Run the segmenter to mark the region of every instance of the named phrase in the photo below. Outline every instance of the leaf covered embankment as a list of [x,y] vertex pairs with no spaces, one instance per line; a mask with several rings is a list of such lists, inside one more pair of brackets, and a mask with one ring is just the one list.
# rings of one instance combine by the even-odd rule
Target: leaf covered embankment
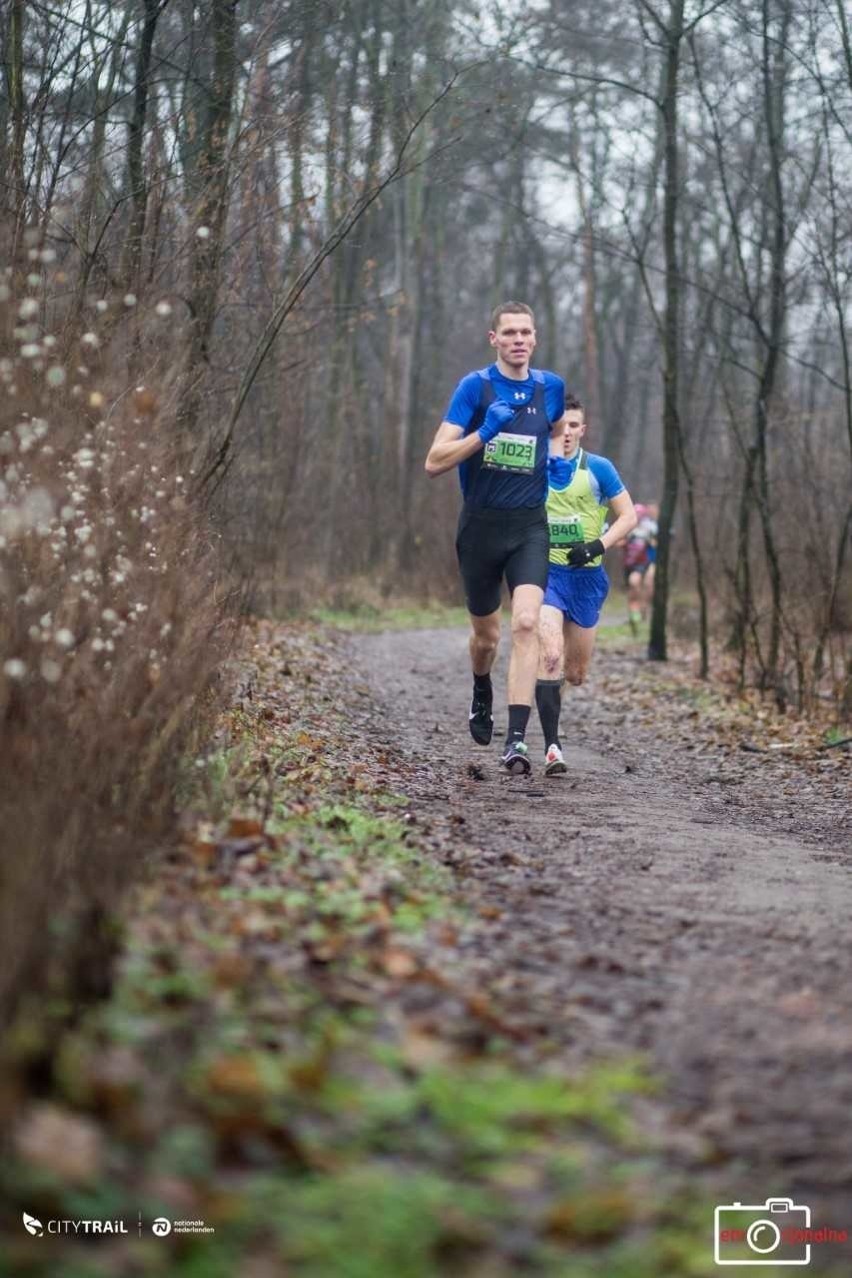
[[[203,1218],[216,1234],[155,1239],[150,1232],[86,1250],[46,1238],[40,1264],[76,1263],[75,1274],[96,1274],[124,1264],[150,1274],[273,1272],[379,1278],[514,1273],[521,1264],[538,1273],[641,1278],[704,1273],[704,1230],[686,1231],[676,1204],[662,1205],[629,1120],[630,1096],[649,1085],[633,1062],[611,1062],[582,1077],[569,1077],[528,1032],[464,976],[460,955],[478,925],[475,910],[459,904],[449,868],[454,850],[420,828],[402,797],[385,792],[382,749],[365,691],[347,680],[345,640],[298,629],[259,625],[239,676],[239,691],[207,755],[198,760],[180,845],[138,894],[115,992],[66,1040],[50,1101],[26,1105],[19,1116],[6,1187],[23,1210],[65,1214],[85,1203],[90,1213]],[[42,1274],[29,1239],[14,1242],[16,1273]]]

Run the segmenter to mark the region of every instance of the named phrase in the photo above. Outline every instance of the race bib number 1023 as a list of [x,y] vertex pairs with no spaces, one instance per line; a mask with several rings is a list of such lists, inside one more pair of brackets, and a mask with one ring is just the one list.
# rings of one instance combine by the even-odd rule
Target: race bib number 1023
[[532,474],[535,468],[536,446],[536,436],[525,435],[502,432],[486,444],[484,450],[483,464],[486,468],[521,474]]

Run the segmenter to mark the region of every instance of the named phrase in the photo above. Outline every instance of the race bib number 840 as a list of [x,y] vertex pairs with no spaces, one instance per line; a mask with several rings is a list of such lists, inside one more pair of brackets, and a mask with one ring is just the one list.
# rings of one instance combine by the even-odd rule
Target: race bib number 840
[[585,537],[581,517],[577,515],[570,515],[560,519],[549,518],[550,545],[554,548],[567,548],[575,544],[585,542]]
[[518,474],[531,474],[535,470],[536,438],[532,436],[502,432],[486,444],[484,450],[483,465],[490,469],[508,471]]

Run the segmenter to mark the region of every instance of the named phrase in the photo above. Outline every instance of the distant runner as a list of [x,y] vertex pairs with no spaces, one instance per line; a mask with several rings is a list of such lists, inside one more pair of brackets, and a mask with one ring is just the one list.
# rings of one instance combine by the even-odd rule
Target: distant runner
[[[559,730],[563,681],[579,686],[585,680],[594,647],[599,616],[610,586],[602,561],[603,551],[625,537],[636,525],[636,513],[632,501],[611,461],[587,452],[579,445],[586,429],[583,407],[576,399],[568,399],[565,416],[564,460],[555,461],[550,469],[547,507],[551,545],[549,574],[540,620],[541,646],[536,698],[545,744],[545,775],[556,775],[568,771],[562,752]],[[609,510],[615,518],[613,524],[603,532]]]
[[626,539],[623,552],[624,578],[628,596],[628,615],[632,633],[637,637],[641,626],[646,620],[653,597],[659,509],[656,503],[642,505],[637,503],[636,510],[638,519],[637,526]]
[[470,733],[478,744],[489,745],[493,730],[491,673],[500,637],[501,584],[505,577],[512,599],[512,644],[508,676],[508,731],[500,763],[514,774],[528,774],[531,769],[525,737],[535,684],[539,650],[539,615],[548,573],[548,527],[545,512],[549,451],[562,457],[565,384],[555,373],[529,369],[536,340],[533,312],[527,304],[507,301],[492,313],[489,341],[498,354],[495,363],[461,378],[424,463],[430,477],[458,467],[464,502],[457,530],[456,547],[472,629],[469,644],[473,673],[473,693],[469,716]]

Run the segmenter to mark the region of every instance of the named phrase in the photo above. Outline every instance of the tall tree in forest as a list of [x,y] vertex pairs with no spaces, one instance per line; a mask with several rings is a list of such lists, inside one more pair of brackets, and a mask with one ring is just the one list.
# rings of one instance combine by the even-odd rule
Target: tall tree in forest
[[202,401],[202,382],[210,361],[209,345],[218,306],[220,274],[228,207],[227,198],[231,159],[231,128],[237,59],[236,48],[236,15],[238,0],[210,0],[210,35],[213,49],[212,82],[206,94],[201,132],[199,157],[191,188],[193,203],[190,213],[192,228],[188,332],[184,379],[178,414],[179,423],[189,436],[195,433]]
[[678,96],[682,45],[686,30],[684,20],[684,0],[671,0],[665,18],[644,0],[640,0],[643,10],[650,15],[659,35],[665,67],[663,94],[659,104],[662,118],[664,167],[663,245],[665,265],[665,306],[663,324],[663,477],[656,574],[648,650],[651,660],[667,659],[667,618],[669,599],[671,534],[677,503],[680,458],[679,437],[679,368],[680,346],[679,316],[681,285],[678,255],[678,201],[680,193]]
[[[747,651],[750,645],[759,664],[763,686],[774,690],[780,704],[785,697],[780,671],[783,610],[781,566],[773,530],[768,450],[770,426],[782,361],[787,312],[787,255],[789,246],[784,175],[787,144],[785,134],[786,100],[789,83],[789,38],[792,15],[790,0],[760,0],[756,88],[761,132],[766,141],[757,169],[761,179],[759,203],[749,210],[752,219],[747,228],[734,201],[724,125],[697,66],[700,95],[711,119],[715,152],[733,237],[742,308],[754,342],[756,384],[753,402],[751,430],[747,439],[737,419],[741,413],[739,401],[732,408],[732,427],[743,451],[744,465],[740,495],[734,572],[738,599],[735,639],[740,653],[740,683],[744,683]],[[750,537],[752,514],[756,511],[760,520],[771,594],[771,607],[768,642],[764,652],[756,623]],[[754,174],[750,170],[739,179],[754,188]],[[741,363],[741,355],[732,352],[734,359]]]
[[[607,432],[604,422],[601,364],[599,347],[598,318],[597,260],[592,205],[592,192],[587,191],[587,180],[581,163],[580,148],[580,132],[575,110],[571,112],[569,122],[569,163],[573,172],[580,215],[583,269],[582,331],[583,335],[584,397],[587,416],[604,438]],[[594,156],[594,141],[587,148]],[[590,106],[595,116],[594,94]]]
[[23,0],[11,0],[6,22],[4,70],[8,97],[8,109],[3,113],[7,120],[11,115],[11,128],[3,129],[4,178],[8,192],[5,204],[12,214],[16,235],[19,235],[24,222],[26,205],[26,184],[24,154],[26,125],[23,36],[25,8]]
[[[843,261],[844,246],[848,249],[848,232],[840,205],[842,191],[834,153],[834,140],[827,100],[823,112],[823,127],[826,161],[826,185],[827,224],[816,238],[815,255],[836,321],[842,380],[843,415],[849,452],[848,459],[852,463],[852,349],[848,324],[849,307],[852,302],[852,264]],[[830,583],[827,591],[812,658],[812,675],[815,691],[819,687],[824,671],[826,650],[837,610],[852,537],[852,496],[850,496],[838,530]],[[852,652],[847,659],[842,703],[852,707]],[[852,89],[852,48],[849,43],[848,29],[844,24],[843,29],[849,87]],[[845,15],[841,14],[841,22],[845,24]],[[825,85],[820,86],[826,98]]]
[[135,291],[139,286],[139,273],[147,208],[148,194],[143,162],[143,153],[151,80],[151,65],[154,40],[158,19],[170,0],[143,0],[143,15],[135,68],[132,112],[128,127],[127,164],[131,211],[125,242],[124,284],[128,290]]

